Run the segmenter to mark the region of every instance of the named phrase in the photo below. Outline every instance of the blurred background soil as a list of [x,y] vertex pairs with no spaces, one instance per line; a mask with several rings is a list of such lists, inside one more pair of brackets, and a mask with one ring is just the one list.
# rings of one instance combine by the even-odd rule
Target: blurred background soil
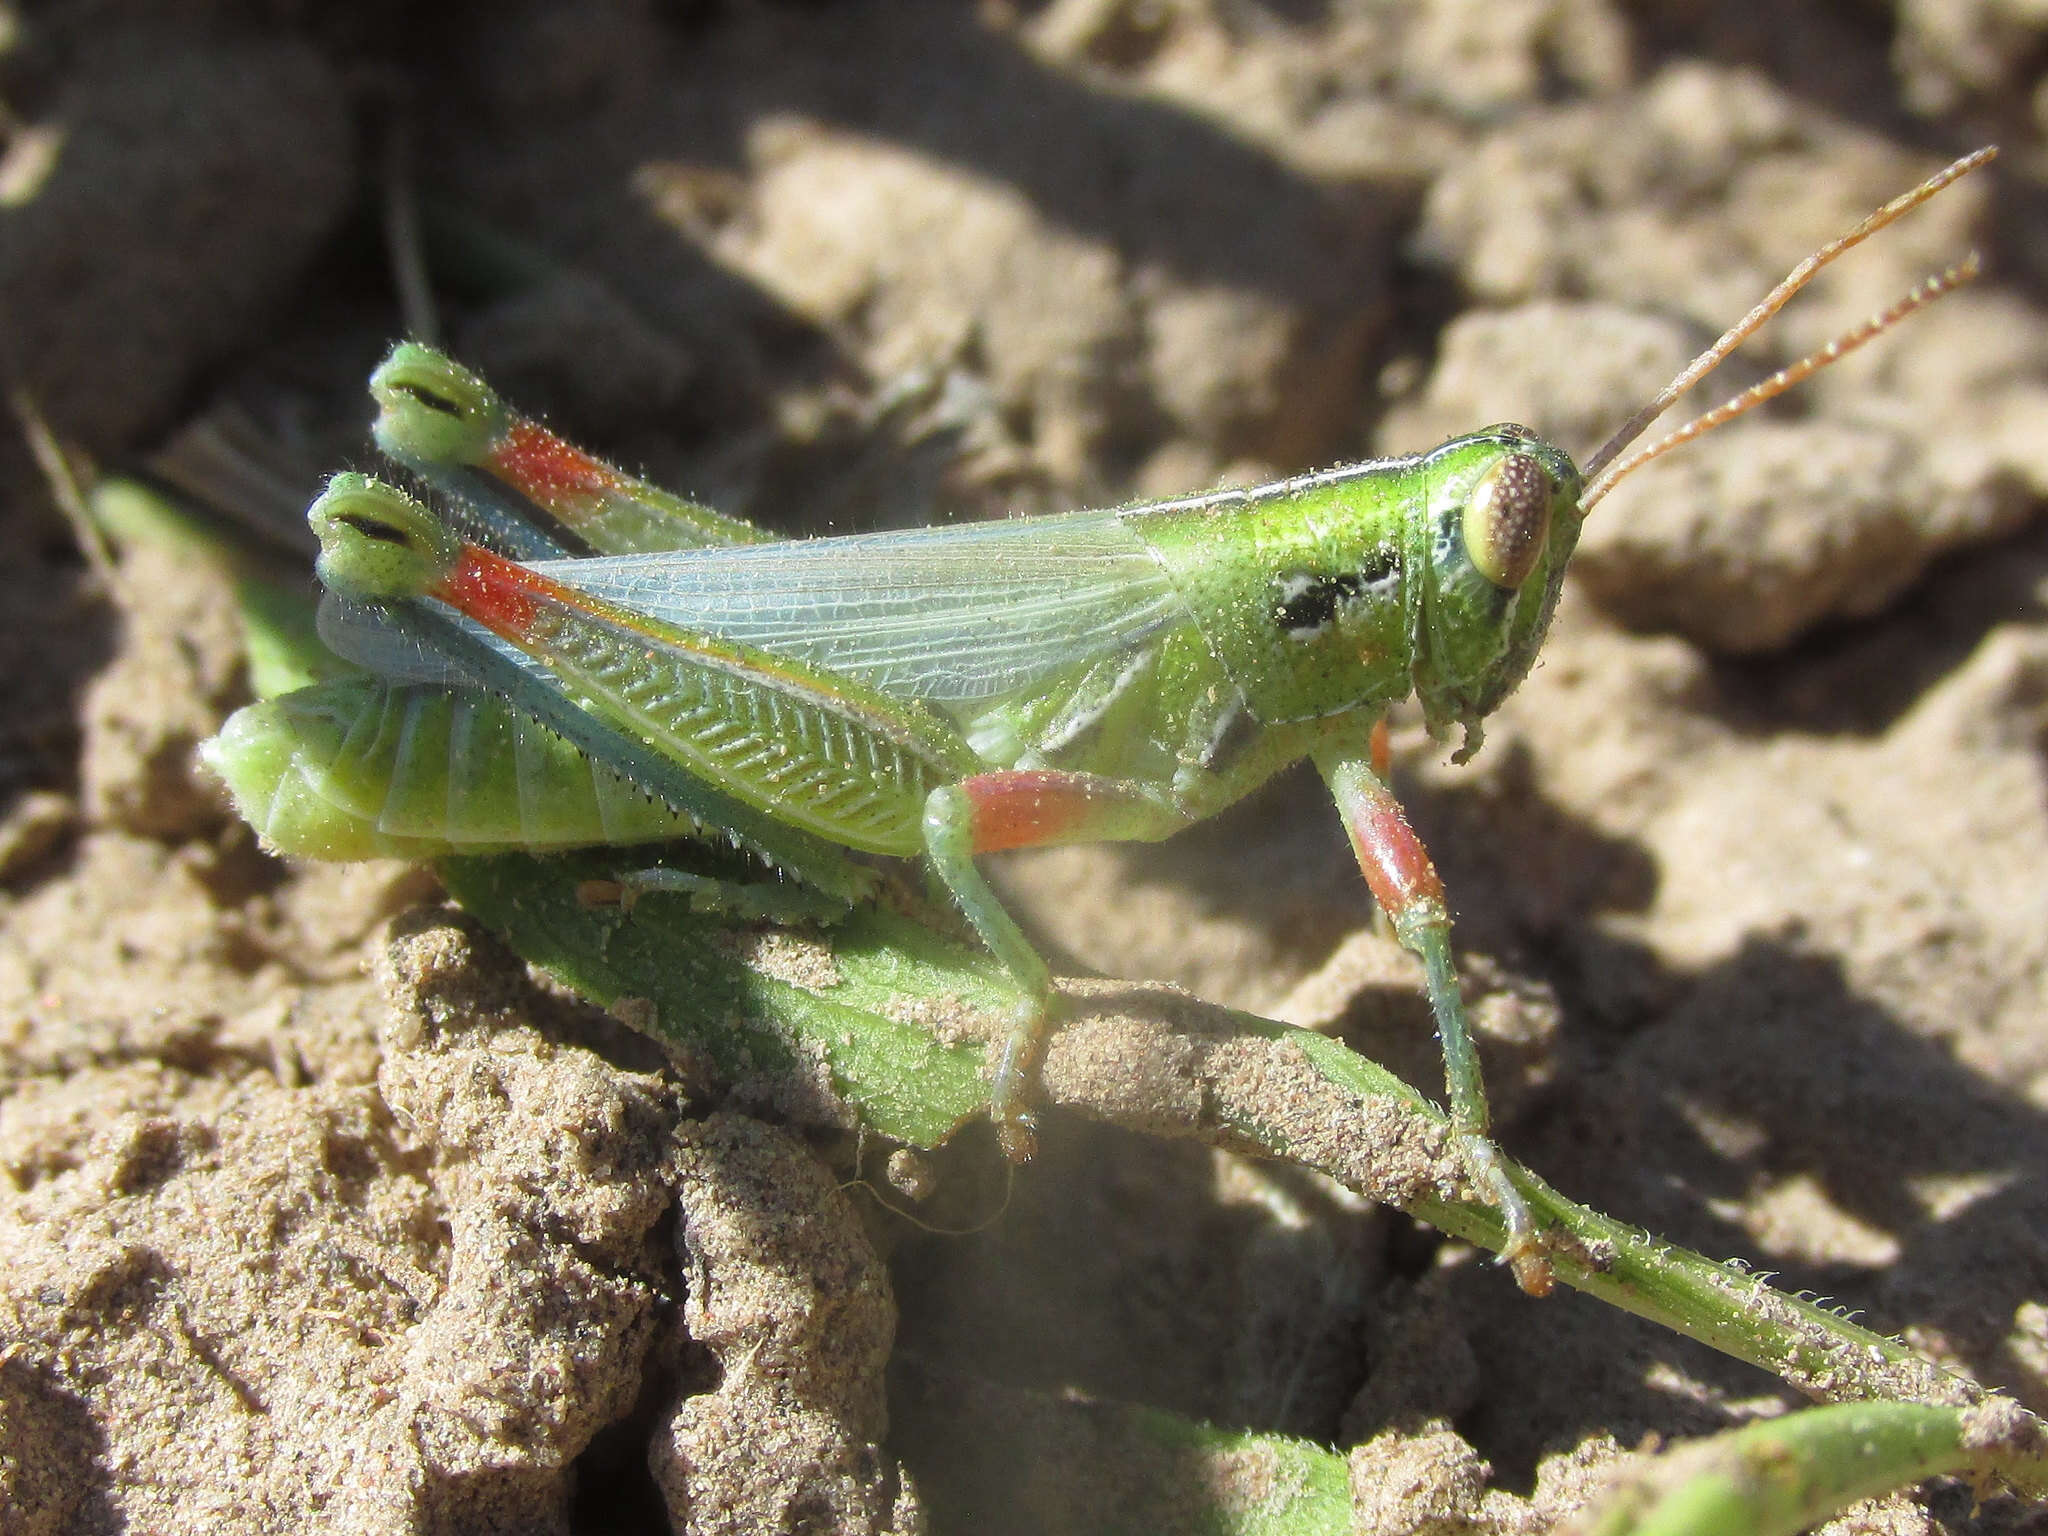
[[[413,215],[446,343],[517,402],[613,459],[792,534],[1100,504],[1294,472],[1520,419],[1582,456],[1796,259],[1954,154],[1996,140],[2005,157],[1818,282],[1715,396],[1846,326],[1974,245],[1988,276],[1774,408],[1644,472],[1593,517],[1545,658],[1464,769],[1397,715],[1396,782],[1445,874],[1484,1017],[1504,1144],[1576,1199],[1839,1304],[2038,1409],[2048,1409],[2048,496],[2048,14],[2026,0],[1828,0],[1795,8],[1666,0],[765,0],[413,5],[0,3],[0,363],[65,444],[251,514],[301,506],[325,470],[372,466],[362,379],[406,326],[386,236]],[[1613,1447],[1720,1428],[1788,1405],[1775,1381],[1575,1295],[1531,1302],[1496,1269],[1308,1177],[1056,1117],[994,1227],[948,1238],[883,1219],[788,1128],[696,1109],[653,1047],[531,980],[403,866],[287,867],[263,855],[193,765],[193,748],[246,693],[231,586],[190,553],[135,546],[98,565],[11,428],[0,471],[0,1532],[1111,1529],[1119,1490],[1088,1478],[1089,1402],[1124,1401],[1407,1456],[1440,1529],[1546,1529]],[[1168,845],[1017,857],[1002,873],[1060,969],[1176,981],[1211,999],[1335,1029],[1431,1091],[1436,1050],[1318,784],[1299,773]],[[1937,1492],[1865,1514],[1858,1529],[2015,1528],[2040,1516]],[[988,1143],[971,1138],[924,1171],[998,1201]],[[1421,1492],[1365,1528],[1423,1529]]]

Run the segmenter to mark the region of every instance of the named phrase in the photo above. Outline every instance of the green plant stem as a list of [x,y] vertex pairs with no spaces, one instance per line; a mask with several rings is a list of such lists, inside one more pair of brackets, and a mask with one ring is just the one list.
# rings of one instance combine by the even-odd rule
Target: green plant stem
[[[1709,1259],[1571,1201],[1527,1169],[1511,1164],[1509,1172],[1543,1225],[1566,1236],[1552,1260],[1561,1282],[1771,1372],[1803,1392],[1824,1401],[1880,1397],[1959,1406],[1983,1401],[1987,1394],[1976,1383],[1943,1371],[1903,1343],[1868,1330],[1837,1313],[1775,1290],[1757,1273]],[[1505,1241],[1504,1227],[1490,1207],[1425,1196],[1403,1206],[1414,1216],[1479,1247],[1498,1252]],[[1301,1043],[1327,1077],[1368,1090],[1375,1080],[1353,1065],[1360,1059],[1325,1037],[1311,1035]],[[1415,1113],[1440,1120],[1439,1112],[1425,1103]]]
[[1791,1536],[1851,1504],[1933,1476],[1960,1473],[1979,1476],[2038,1469],[2041,1446],[2040,1425],[2009,1402],[1971,1411],[1909,1403],[1854,1403],[1808,1409],[1694,1442],[1640,1462],[1572,1528],[1577,1536]]
[[[577,881],[618,869],[615,850],[549,860],[521,856],[443,861],[450,892],[526,956],[601,1003],[644,997],[655,1033],[706,1053],[729,1076],[823,1064],[835,1090],[872,1130],[929,1146],[986,1109],[987,1040],[999,1037],[1013,988],[985,957],[902,914],[864,908],[819,939],[749,935],[679,899],[644,897],[630,914],[579,905]],[[1445,1115],[1396,1077],[1323,1035],[1201,1004],[1165,988],[1099,983],[1068,988],[1067,1016],[1044,1070],[1048,1096],[1057,1105],[1159,1134],[1190,1136],[1311,1166],[1474,1245],[1498,1252],[1506,1234],[1492,1208],[1448,1195],[1459,1186]],[[1955,1410],[1999,1401],[1975,1383],[1943,1371],[1902,1344],[1770,1287],[1761,1277],[1674,1246],[1569,1200],[1524,1168],[1509,1171],[1553,1237],[1559,1280],[1770,1372],[1820,1400],[1912,1402]],[[2000,1471],[2025,1491],[2048,1491],[2048,1465],[2031,1452],[2008,1457]]]

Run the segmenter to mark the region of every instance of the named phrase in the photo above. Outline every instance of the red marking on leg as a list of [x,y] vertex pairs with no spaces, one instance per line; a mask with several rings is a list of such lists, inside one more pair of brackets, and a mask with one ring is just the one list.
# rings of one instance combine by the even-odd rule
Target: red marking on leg
[[534,421],[515,420],[489,450],[483,467],[541,506],[559,512],[564,503],[601,496],[617,488],[617,473]]
[[1383,715],[1374,725],[1371,734],[1369,752],[1373,773],[1384,782],[1390,773],[1391,758],[1389,726]]
[[474,544],[465,544],[450,574],[430,590],[432,595],[508,639],[518,640],[528,633],[543,603],[571,596],[560,585]]
[[1090,780],[1071,774],[1029,770],[979,775],[963,780],[959,786],[972,804],[972,846],[975,853],[1043,845],[1072,838],[1102,806],[1098,795],[1092,792]]
[[1362,794],[1343,809],[1356,854],[1377,903],[1391,916],[1421,903],[1444,903],[1445,890],[1426,850],[1393,796],[1382,788],[1375,794]]

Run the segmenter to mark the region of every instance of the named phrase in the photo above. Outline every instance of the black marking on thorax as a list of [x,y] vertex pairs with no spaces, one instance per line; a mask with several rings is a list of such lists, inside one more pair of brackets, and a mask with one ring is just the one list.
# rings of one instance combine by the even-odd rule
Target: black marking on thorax
[[1398,561],[1393,547],[1381,544],[1369,552],[1359,571],[1321,574],[1305,572],[1293,572],[1276,580],[1272,616],[1277,627],[1287,639],[1309,640],[1333,620],[1342,604],[1394,574]]

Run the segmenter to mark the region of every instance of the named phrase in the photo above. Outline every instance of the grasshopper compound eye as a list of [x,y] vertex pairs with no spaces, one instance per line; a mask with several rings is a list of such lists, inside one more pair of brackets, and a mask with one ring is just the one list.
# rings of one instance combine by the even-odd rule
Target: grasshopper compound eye
[[1475,485],[1464,511],[1462,529],[1466,550],[1475,567],[1493,586],[1511,591],[1520,588],[1540,561],[1548,534],[1556,483],[1538,460],[1529,454],[1510,452],[1489,468]]

